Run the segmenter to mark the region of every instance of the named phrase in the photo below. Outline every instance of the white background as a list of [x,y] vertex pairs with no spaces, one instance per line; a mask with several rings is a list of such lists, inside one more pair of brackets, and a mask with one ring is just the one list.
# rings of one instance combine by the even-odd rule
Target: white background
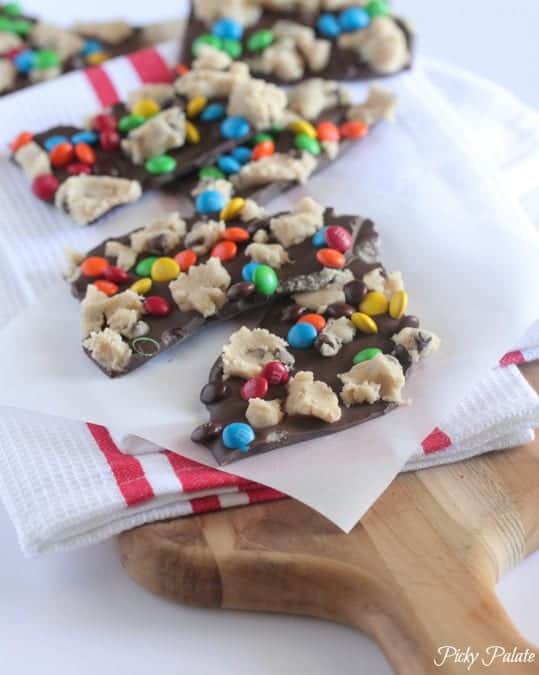
[[[0,510],[0,654],[2,671],[14,675],[25,675],[39,671],[40,675],[107,675],[114,673],[174,675],[180,673],[203,675],[297,673],[355,675],[359,672],[380,675],[391,672],[379,650],[370,640],[347,628],[309,619],[190,609],[164,602],[138,588],[123,574],[112,542],[73,553],[26,561],[19,552],[14,533],[5,513]],[[414,21],[419,32],[422,53],[468,68],[501,83],[532,104],[539,105],[539,49],[536,36],[539,23],[539,1],[521,0],[517,3],[500,0],[453,0],[433,3],[425,0],[394,0],[395,7]],[[57,21],[85,18],[127,17],[133,21],[146,19],[154,11],[155,19],[168,18],[182,12],[182,0],[152,0],[150,4],[128,0],[94,0],[84,4],[59,0],[26,0],[25,8]],[[508,575],[499,585],[498,594],[523,635],[539,644],[539,622],[533,608],[539,604],[539,555],[533,556]]]

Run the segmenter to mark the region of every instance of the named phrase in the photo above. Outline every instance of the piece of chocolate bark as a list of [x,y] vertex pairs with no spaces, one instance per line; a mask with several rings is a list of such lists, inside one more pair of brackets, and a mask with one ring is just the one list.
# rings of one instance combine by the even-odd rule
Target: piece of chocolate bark
[[37,83],[53,79],[64,73],[100,64],[111,58],[129,53],[176,36],[180,29],[180,21],[137,27],[122,21],[100,22],[80,22],[67,29],[25,14],[18,3],[0,4],[0,96],[19,90]]
[[355,218],[341,219],[309,198],[301,199],[294,211],[270,217],[263,214],[259,206],[251,200],[237,199],[229,202],[215,220],[207,217],[194,217],[185,221],[176,212],[159,219],[144,228],[116,240],[108,240],[85,256],[75,259],[68,276],[74,295],[83,299],[81,310],[83,349],[107,375],[116,376],[132,371],[163,351],[181,342],[211,322],[222,321],[273,303],[279,298],[298,292],[316,292],[337,282],[350,273],[344,270],[353,249],[329,258],[312,255],[311,237],[331,223],[340,223],[342,232],[353,248],[362,222]]
[[354,217],[326,218],[327,229],[319,230],[309,243],[311,258],[323,251],[349,251],[349,261],[341,276],[326,287],[313,292],[301,290],[271,306],[255,329],[243,327],[233,333],[211,370],[208,382],[199,396],[209,411],[210,421],[193,430],[192,439],[207,446],[221,465],[276,448],[343,430],[387,413],[401,403],[405,377],[413,364],[438,349],[439,340],[436,335],[419,327],[419,318],[406,314],[407,297],[400,272],[387,273],[377,258],[377,234],[371,221],[364,221],[353,245],[339,229]]
[[314,76],[339,80],[355,80],[391,75],[411,66],[413,51],[413,32],[407,23],[393,15],[385,0],[314,0],[307,2],[299,0],[234,0],[225,4],[214,0],[193,0],[193,7],[182,42],[180,62],[190,64],[204,48],[209,48],[236,60],[240,59],[247,63],[252,73],[274,82],[293,83]]
[[[336,83],[317,79],[303,83],[287,94],[277,86],[250,76],[245,65],[238,62],[220,70],[213,54],[204,50],[194,68],[170,84],[147,85],[132,93],[129,100],[89,119],[86,127],[59,126],[39,134],[21,133],[11,144],[14,161],[22,167],[36,196],[66,211],[78,224],[90,224],[116,207],[138,200],[145,190],[173,185],[178,194],[193,189],[196,197],[210,185],[212,177],[229,176],[239,195],[269,185],[267,199],[296,182],[305,182],[311,173],[339,155],[351,142],[363,138],[371,126],[381,119],[390,117],[395,103],[392,95],[379,88],[372,91],[364,104],[350,104],[346,91]],[[184,185],[177,180],[192,173],[200,168],[204,186],[192,179]]]
[[[384,88],[372,85],[363,104],[351,104],[348,98],[347,90],[335,82],[315,78],[297,85],[288,91],[288,111],[299,118],[277,134],[268,133],[256,134],[249,144],[238,147],[231,154],[218,157],[216,163],[202,167],[198,173],[198,179],[190,176],[180,184],[172,186],[171,191],[180,193],[194,200],[207,189],[219,189],[227,199],[236,196],[252,199],[263,206],[279,195],[298,184],[303,184],[313,175],[328,167],[369,133],[380,121],[392,119],[396,105],[396,98]],[[313,124],[306,124],[307,120],[313,120]]]

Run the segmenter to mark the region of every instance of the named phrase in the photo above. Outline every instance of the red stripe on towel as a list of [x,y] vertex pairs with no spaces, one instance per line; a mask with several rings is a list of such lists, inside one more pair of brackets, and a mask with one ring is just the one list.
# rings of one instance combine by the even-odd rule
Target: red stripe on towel
[[128,507],[137,505],[154,497],[154,492],[139,461],[134,457],[120,452],[105,427],[88,423],[88,428],[99,448],[105,457],[113,474],[119,489]]
[[119,100],[118,94],[112,81],[104,68],[98,66],[85,69],[85,74],[93,88],[96,95],[103,107],[108,107],[118,102]]
[[154,48],[150,48],[127,55],[127,57],[136,71],[139,77],[144,84],[155,83],[169,83],[173,81],[173,75],[171,70],[159,52]]
[[190,492],[228,487],[239,487],[241,490],[253,485],[250,481],[198,463],[185,457],[170,451],[164,451],[185,492]]
[[517,365],[525,362],[525,358],[521,351],[516,351],[508,352],[500,359],[499,364],[502,366]]
[[451,440],[448,435],[439,428],[435,428],[421,443],[424,453],[428,454],[447,449],[451,444]]

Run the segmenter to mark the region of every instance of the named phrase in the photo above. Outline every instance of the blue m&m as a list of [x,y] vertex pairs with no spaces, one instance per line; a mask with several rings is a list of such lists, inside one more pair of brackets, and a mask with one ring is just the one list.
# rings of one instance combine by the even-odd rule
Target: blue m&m
[[247,263],[242,269],[242,278],[244,281],[251,282],[253,281],[253,276],[255,271],[262,263],[253,262]]
[[200,115],[201,120],[210,122],[215,121],[222,119],[225,115],[225,108],[223,104],[217,103],[211,103],[204,108]]
[[212,25],[212,34],[220,38],[224,39],[241,40],[243,33],[243,26],[238,22],[229,18],[221,18]]
[[46,150],[50,153],[56,146],[67,141],[68,141],[67,137],[62,135],[54,135],[44,140],[44,146]]
[[79,143],[86,143],[92,145],[96,143],[98,139],[97,134],[93,131],[88,130],[84,130],[76,133],[72,135],[71,140],[71,144],[75,145]]
[[365,9],[358,7],[351,7],[344,9],[339,15],[338,21],[343,32],[353,32],[364,28],[368,26],[370,22],[370,17]]
[[245,146],[238,146],[232,150],[230,154],[241,164],[244,164],[250,161],[252,153],[251,149]]
[[335,16],[332,14],[325,13],[320,15],[317,21],[316,25],[318,30],[321,35],[327,38],[335,38],[339,36],[341,32],[341,27]]
[[225,119],[221,124],[220,130],[223,137],[230,140],[238,139],[250,133],[250,124],[244,117],[238,116],[233,116]]
[[245,452],[249,450],[249,446],[255,438],[255,433],[252,427],[245,423],[235,422],[225,426],[222,432],[222,441],[225,446],[230,449],[236,449]]
[[289,331],[288,330],[287,341],[292,348],[303,349],[307,349],[312,346],[317,336],[317,330],[312,324],[305,322],[297,323],[291,327]]
[[217,164],[218,168],[224,173],[228,175],[240,172],[241,167],[240,163],[231,155],[223,155],[217,159]]
[[201,214],[209,214],[221,211],[225,205],[226,200],[223,194],[216,190],[207,190],[197,195],[195,205],[196,211]]
[[85,57],[95,53],[104,52],[104,47],[102,43],[97,40],[92,39],[88,39],[85,43],[81,53]]
[[25,74],[29,73],[33,69],[35,62],[35,52],[32,50],[26,50],[18,53],[14,58],[14,65],[18,72]]
[[323,247],[327,245],[326,234],[326,227],[323,227],[314,234],[311,240],[313,246],[318,247],[318,248]]

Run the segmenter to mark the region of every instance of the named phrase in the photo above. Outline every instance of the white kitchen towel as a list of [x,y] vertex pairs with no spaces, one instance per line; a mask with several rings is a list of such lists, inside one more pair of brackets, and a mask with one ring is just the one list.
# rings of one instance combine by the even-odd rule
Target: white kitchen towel
[[[181,480],[175,482],[163,457],[170,463],[169,453],[154,453],[144,458],[123,458],[111,440],[107,451],[95,442],[101,435],[96,427],[91,434],[85,425],[14,412],[2,416],[0,442],[0,491],[18,531],[22,547],[29,554],[89,543],[140,523],[209,508],[220,508],[261,498],[276,498],[279,494],[237,480],[232,493],[222,494],[222,473],[203,467],[206,474],[204,492],[185,489]],[[457,413],[426,439],[422,450],[407,468],[414,468],[447,461],[530,440],[532,427],[537,424],[537,397],[515,368],[494,370],[487,383],[479,386],[474,398],[477,415],[468,421]],[[59,242],[68,240],[78,248],[85,248],[79,241],[87,237],[96,239],[96,232],[81,231],[55,232],[51,222],[47,228],[47,208],[43,206],[43,221],[35,226],[43,228],[42,246],[39,257],[28,261],[23,250],[15,256],[12,247],[17,241],[16,231],[8,246],[4,245],[1,268],[11,305],[9,314],[35,298],[45,285],[50,285],[61,264]],[[133,67],[133,61],[120,60],[101,69],[123,94],[144,79],[145,66]],[[20,111],[29,115],[35,102],[21,101]],[[101,99],[81,88],[77,92],[98,104]],[[22,193],[27,187],[22,180],[21,193],[14,194],[14,199],[25,199]],[[191,501],[205,498],[206,504],[193,507]],[[91,78],[102,86],[103,77],[94,73]],[[48,106],[44,88],[40,98]],[[50,110],[50,120],[54,120],[58,112]],[[19,131],[22,114],[14,127]],[[134,477],[130,472],[135,467]]]

